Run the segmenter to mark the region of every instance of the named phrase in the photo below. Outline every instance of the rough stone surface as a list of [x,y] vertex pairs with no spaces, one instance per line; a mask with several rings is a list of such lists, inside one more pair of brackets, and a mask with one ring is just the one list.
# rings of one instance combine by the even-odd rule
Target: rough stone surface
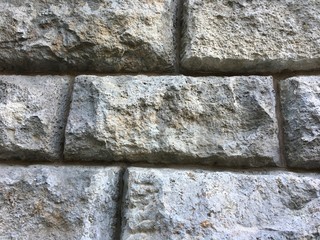
[[127,175],[127,188],[125,199],[122,239],[219,239],[224,240],[235,239],[240,240],[273,239],[285,240],[290,239],[320,239],[320,174],[299,174],[279,172],[265,173],[240,172],[236,173],[226,172],[214,172],[195,170],[153,169],[129,168]]
[[183,16],[184,22],[182,44],[182,66],[185,71],[214,72],[248,72],[252,73],[265,72],[278,72],[284,70],[298,70],[319,69],[320,63],[320,1],[314,0],[280,0],[276,1],[264,0],[185,0],[184,5],[184,12]]
[[0,239],[63,239],[67,240],[76,239],[115,239],[115,230],[117,223],[116,214],[118,214],[118,208],[117,203],[119,199],[119,177],[120,169],[116,167],[104,168],[106,167],[64,166],[55,167],[53,166],[42,166],[38,165],[29,167],[17,167],[1,166],[0,171]]
[[140,161],[171,163],[201,163],[228,166],[272,166],[279,163],[278,156],[277,122],[275,115],[275,105],[272,78],[255,76],[245,77],[204,77],[168,76],[149,77],[145,76],[110,76],[106,77],[86,76],[78,76],[75,81],[72,104],[66,130],[65,158],[69,160]]
[[67,107],[70,101],[71,81],[70,77],[60,76],[0,76],[0,160],[56,160],[62,157],[62,148],[64,136],[64,130],[66,122]]
[[40,1],[36,0],[16,1],[0,0],[0,71],[25,72],[42,72],[46,71],[55,72],[76,71],[111,72],[172,71],[175,57],[174,29],[176,0],[159,0],[155,1],[145,0],[67,0],[52,0]]
[[285,154],[287,158],[289,166],[293,167],[310,168],[320,168],[320,76],[303,76],[301,77],[293,77],[280,82],[281,90],[282,112],[284,120],[285,146]]

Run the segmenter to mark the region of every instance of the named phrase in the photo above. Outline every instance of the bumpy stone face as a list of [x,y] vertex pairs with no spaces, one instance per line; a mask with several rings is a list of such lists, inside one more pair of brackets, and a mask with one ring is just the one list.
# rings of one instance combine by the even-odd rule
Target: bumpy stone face
[[62,155],[62,148],[64,135],[64,131],[67,115],[66,111],[70,101],[71,81],[70,77],[52,76],[0,76],[0,160],[58,160]]
[[281,93],[282,109],[284,121],[285,141],[285,152],[289,166],[293,167],[312,168],[320,168],[320,77],[316,76],[306,76],[304,77],[294,77],[280,82],[281,88]]
[[0,0],[0,71],[37,72],[49,71],[53,72],[72,71],[84,71],[107,72],[172,71],[175,57],[173,27],[175,19],[175,0],[159,0],[155,1],[143,0],[89,0],[72,1],[58,0],[36,1],[32,0],[20,1],[14,1]]
[[319,69],[320,61],[320,43],[319,39],[320,31],[320,2],[313,0],[298,0],[292,1],[282,0],[278,1],[262,0],[185,0],[184,5],[184,23],[182,43],[182,66],[185,71],[214,72],[255,72],[278,72],[284,70],[298,70]]
[[80,76],[76,78],[70,115],[67,124],[66,135],[65,158],[69,160],[100,160],[109,161],[116,160],[141,161],[169,163],[206,163],[227,166],[272,166],[278,164],[278,154],[277,123],[275,115],[275,103],[271,77],[204,77],[166,76],[158,77],[136,76],[112,76],[106,77]]
[[127,187],[125,199],[122,239],[220,239],[224,240],[235,239],[243,240],[270,239],[318,239],[320,235],[320,199],[319,195],[320,187],[320,175],[301,175],[290,173],[263,173],[257,174],[250,172],[235,173],[223,172],[212,172],[197,170],[149,169],[129,168],[126,181]]
[[115,167],[111,168],[91,167],[55,167],[51,166],[11,167],[1,166],[0,173],[0,226],[0,239],[102,239],[115,239],[116,217],[118,213],[117,203],[119,196],[119,175],[120,169]]

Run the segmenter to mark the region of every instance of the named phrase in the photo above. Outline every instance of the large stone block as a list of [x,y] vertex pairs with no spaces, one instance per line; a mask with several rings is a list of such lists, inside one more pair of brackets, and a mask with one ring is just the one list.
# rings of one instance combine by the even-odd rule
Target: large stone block
[[67,114],[71,93],[71,81],[70,77],[60,76],[0,76],[0,160],[59,160],[62,156],[62,147],[64,139],[64,130],[67,118]]
[[46,71],[55,72],[75,71],[108,72],[144,72],[149,71],[168,72],[173,70],[175,62],[175,18],[176,0],[159,0],[155,1],[143,0],[103,0],[99,1],[79,0],[52,0],[40,1],[36,0],[14,1],[0,0],[0,71],[19,72],[42,72]]
[[300,77],[293,77],[280,82],[281,90],[282,113],[284,121],[285,149],[285,154],[288,161],[288,165],[291,167],[310,168],[320,168],[320,76],[302,76]]
[[314,0],[296,0],[292,1],[284,0],[272,1],[266,0],[187,0],[184,3],[184,11],[183,15],[184,23],[183,30],[181,59],[184,71],[211,72],[246,73],[271,72],[279,72],[283,70],[300,70],[319,69],[320,63],[320,42],[319,38],[320,32],[320,1]]
[[69,160],[138,161],[146,161],[154,163],[198,163],[228,166],[273,166],[279,164],[278,153],[277,122],[275,114],[275,102],[272,78],[255,76],[245,77],[199,77],[173,76],[110,76],[106,77],[86,76],[78,76],[75,81],[72,104],[66,130],[65,158]]
[[135,168],[129,168],[126,180],[126,191],[123,209],[122,239],[218,239],[227,240],[231,239],[244,240],[269,239],[320,239],[320,174],[299,174],[279,172],[270,173],[264,172],[260,173],[248,172],[213,172],[197,170],[152,169]]
[[46,239],[50,240],[59,239],[67,240],[74,239],[111,239],[115,239],[116,235],[117,217],[120,217],[118,210],[120,169],[116,167],[104,168],[106,167],[62,166],[57,167],[51,166],[39,166],[21,167],[1,166],[0,171],[0,239]]

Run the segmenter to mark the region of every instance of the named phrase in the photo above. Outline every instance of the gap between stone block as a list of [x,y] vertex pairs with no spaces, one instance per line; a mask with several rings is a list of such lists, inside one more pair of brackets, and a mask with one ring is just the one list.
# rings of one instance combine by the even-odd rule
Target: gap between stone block
[[114,235],[115,237],[115,239],[121,239],[122,230],[124,218],[124,213],[125,205],[124,207],[125,202],[125,198],[127,189],[127,167],[123,167],[125,168],[122,168],[120,173],[119,176],[118,185],[119,183],[119,189],[118,204],[116,218],[117,216],[117,222]]
[[179,74],[180,72],[180,66],[181,58],[180,60],[181,49],[182,31],[182,24],[183,20],[182,18],[183,4],[183,0],[176,0],[176,9],[175,20],[174,24],[175,28],[174,39],[176,54],[175,59],[176,57],[175,66],[175,74]]
[[275,92],[276,107],[275,111],[278,125],[278,130],[279,150],[279,154],[281,167],[287,167],[285,156],[283,128],[283,120],[281,112],[281,108],[280,89],[279,83],[280,79],[276,76],[273,76],[273,84]]
[[61,151],[61,156],[60,158],[63,163],[64,159],[64,153],[66,137],[66,128],[68,120],[69,115],[70,113],[72,101],[72,97],[74,89],[75,77],[72,77],[70,81],[70,85],[68,93],[68,96],[66,104],[66,109],[65,111],[63,121],[64,119],[63,137],[62,147]]

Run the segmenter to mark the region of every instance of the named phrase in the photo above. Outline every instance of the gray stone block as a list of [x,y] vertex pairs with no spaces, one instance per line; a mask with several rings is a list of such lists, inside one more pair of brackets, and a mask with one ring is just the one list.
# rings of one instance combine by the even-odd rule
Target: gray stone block
[[301,174],[278,172],[269,173],[265,172],[214,172],[198,170],[153,169],[141,168],[130,168],[127,172],[125,202],[123,209],[122,239],[215,239],[228,240],[232,239],[243,240],[270,239],[320,239],[320,174]]
[[320,168],[320,76],[302,76],[300,77],[293,77],[280,82],[281,90],[282,113],[284,121],[284,131],[285,153],[289,167],[310,168]]
[[28,167],[14,166],[1,166],[0,171],[0,239],[46,239],[50,240],[57,239],[71,240],[82,239],[96,239],[115,239],[115,229],[117,225],[119,192],[119,183],[120,169],[116,167],[108,167],[62,166],[45,166],[37,165]]
[[30,161],[37,160],[59,160],[62,156],[62,147],[64,139],[64,130],[66,122],[67,114],[71,93],[71,78],[64,76],[3,76],[0,76],[0,160],[26,160]]
[[223,166],[273,166],[279,164],[278,149],[277,126],[273,85],[271,77],[197,77],[175,76],[143,76],[110,76],[106,77],[86,76],[76,77],[70,114],[67,125],[66,132],[65,159],[71,160],[127,161],[136,162],[146,161],[153,163],[192,163],[209,164]]
[[14,1],[0,0],[0,71],[19,72],[64,72],[68,71],[85,72],[145,72],[149,71],[158,72],[172,72],[175,64],[175,22],[176,0],[159,0],[155,1],[141,0],[126,0],[98,1],[80,0],[76,1],[54,0],[40,1],[36,0]]
[[285,70],[302,70],[319,69],[320,63],[320,42],[319,38],[320,32],[320,1],[314,0],[296,0],[292,1],[284,0],[275,1],[265,0],[255,0],[251,1],[241,0],[185,0],[184,2],[182,47],[181,62],[184,71],[231,73],[248,73],[279,72]]

